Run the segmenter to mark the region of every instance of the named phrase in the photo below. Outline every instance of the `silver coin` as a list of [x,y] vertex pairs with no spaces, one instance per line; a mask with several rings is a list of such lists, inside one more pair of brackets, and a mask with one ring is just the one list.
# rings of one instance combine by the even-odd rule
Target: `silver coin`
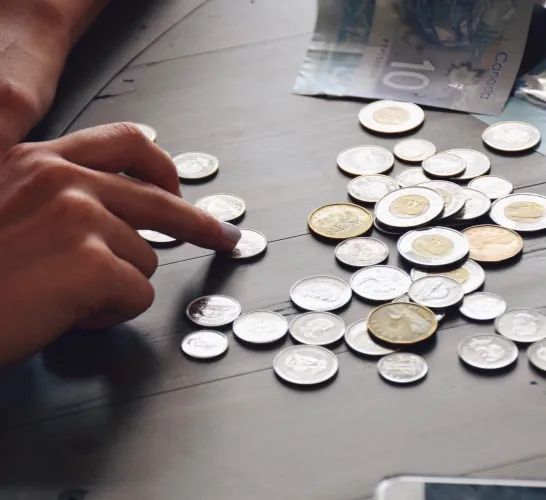
[[452,182],[441,180],[434,181],[429,181],[419,184],[419,186],[433,189],[443,196],[444,204],[444,210],[442,214],[442,219],[452,216],[462,210],[466,202],[466,196],[464,190],[458,185]]
[[235,320],[241,314],[241,306],[236,300],[230,297],[222,295],[209,295],[196,299],[189,304],[186,311],[188,318],[196,324],[207,327],[215,327],[227,325]]
[[540,231],[546,229],[546,196],[529,193],[518,193],[509,195],[494,202],[491,208],[490,215],[491,219],[496,223],[504,227],[520,232],[527,232]]
[[[392,301],[394,303],[400,303],[398,302],[409,303],[413,301],[408,297],[410,296],[406,294]],[[437,312],[439,311],[434,311],[435,317],[438,322],[439,322],[444,319],[445,315],[445,313]]]
[[294,340],[303,344],[325,346],[336,342],[342,338],[345,332],[345,324],[342,318],[334,314],[327,312],[315,312],[311,311],[300,315],[293,319],[289,328],[290,333]]
[[350,280],[350,284],[353,291],[362,298],[373,301],[389,301],[399,297],[407,293],[411,282],[410,276],[402,270],[395,267],[382,265],[377,265],[364,268],[354,273]]
[[267,238],[261,233],[255,230],[241,229],[241,238],[229,256],[235,259],[245,259],[254,257],[264,252],[267,246]]
[[208,195],[199,199],[195,204],[196,207],[201,209],[220,220],[220,221],[229,222],[240,218],[244,213],[246,209],[245,203],[239,196],[221,193],[219,194]]
[[483,141],[490,147],[501,151],[510,152],[521,152],[533,148],[540,142],[541,138],[540,131],[533,125],[526,123],[514,121],[496,123],[488,127],[484,132],[482,136]]
[[429,176],[446,178],[457,177],[465,172],[466,168],[466,163],[464,159],[456,155],[445,153],[440,153],[429,157],[423,161],[422,168]]
[[463,300],[464,294],[462,287],[456,280],[445,276],[426,276],[414,281],[407,292],[411,300],[416,303],[432,309],[445,309],[458,304]]
[[535,342],[546,339],[546,314],[534,309],[519,308],[510,310],[506,312],[495,320],[495,328],[498,333],[516,342],[528,343]]
[[138,123],[134,123],[139,129],[150,141],[155,142],[157,137],[157,131],[152,127],[146,124]]
[[462,314],[468,318],[480,321],[489,321],[493,320],[505,312],[507,306],[505,301],[497,295],[486,292],[477,292],[465,296],[459,310]]
[[339,278],[325,275],[306,277],[293,285],[290,291],[291,300],[298,306],[304,309],[312,311],[328,311],[341,308],[351,300],[352,294],[351,288],[346,282]]
[[173,159],[179,178],[184,179],[193,180],[206,178],[212,176],[218,171],[219,165],[218,159],[214,156],[206,153],[198,152],[186,152],[188,153],[177,154]]
[[436,153],[436,148],[434,144],[427,140],[416,138],[411,138],[400,141],[393,148],[394,155],[402,161],[411,162],[421,162]]
[[201,359],[206,359],[218,357],[226,352],[229,344],[228,339],[223,333],[210,330],[201,330],[185,336],[181,344],[181,350],[188,356]]
[[329,380],[336,375],[339,367],[338,361],[335,355],[329,350],[319,346],[297,345],[283,350],[277,354],[273,362],[273,367],[276,374],[282,379],[290,383],[301,385],[310,385],[323,383]]
[[288,330],[288,322],[285,317],[280,314],[270,311],[259,310],[250,312],[243,314],[236,319],[233,324],[233,332],[236,337],[245,342],[256,344],[264,344],[274,342],[279,340],[285,336]]
[[381,224],[377,219],[378,218],[374,218],[374,220],[373,224],[376,229],[383,234],[390,236],[397,237],[398,237],[408,231],[408,229],[393,228],[387,227]]
[[472,180],[468,185],[469,188],[478,190],[488,196],[492,201],[506,196],[512,193],[514,187],[511,182],[504,178],[497,176],[486,175],[478,177]]
[[463,209],[444,221],[445,224],[463,224],[481,217],[488,213],[491,207],[491,201],[488,196],[481,192],[473,189],[463,188],[466,197],[466,201]]
[[345,240],[338,244],[335,249],[335,256],[341,262],[347,265],[355,267],[362,267],[379,264],[383,262],[388,258],[389,252],[387,245],[378,239],[367,237],[358,237]]
[[397,134],[410,131],[418,127],[423,123],[425,115],[423,110],[417,105],[413,103],[403,102],[388,100],[379,100],[371,103],[363,107],[360,111],[358,117],[362,126],[373,131],[386,134]]
[[425,173],[422,167],[414,167],[402,170],[396,177],[396,181],[401,188],[413,187],[423,183],[431,180]]
[[462,361],[473,367],[481,369],[498,369],[506,367],[515,362],[518,356],[518,350],[516,344],[510,340],[499,335],[493,334],[481,334],[465,339],[459,347],[459,355]]
[[431,189],[418,186],[417,187],[403,188],[388,194],[376,203],[375,210],[375,215],[379,221],[384,225],[397,228],[413,228],[427,224],[437,218],[442,214],[444,207],[444,201],[442,196],[437,192]]
[[178,240],[162,233],[156,231],[150,230],[138,230],[138,232],[142,238],[151,243],[160,244],[172,243]]
[[482,267],[477,263],[472,260],[467,259],[459,268],[443,272],[425,271],[417,269],[412,269],[410,275],[413,281],[425,276],[436,276],[441,275],[450,277],[456,280],[462,285],[464,293],[467,294],[472,293],[483,285],[485,280],[485,273]]
[[348,192],[351,197],[359,201],[366,203],[374,203],[390,192],[397,190],[399,187],[398,183],[390,177],[383,175],[362,175],[352,180],[348,186]]
[[337,163],[340,169],[347,173],[352,175],[379,174],[389,171],[394,166],[394,157],[391,152],[384,148],[378,146],[366,145],[347,148],[338,155],[337,159]]
[[393,353],[383,357],[379,360],[377,365],[379,373],[383,378],[391,382],[401,384],[412,383],[422,379],[426,376],[428,369],[426,361],[420,356],[410,353]]
[[531,345],[527,351],[527,355],[529,360],[532,365],[542,371],[546,371],[546,341],[542,340]]
[[453,229],[438,227],[425,228],[427,229],[414,230],[402,235],[398,241],[397,246],[398,251],[403,258],[419,266],[426,267],[442,267],[456,263],[466,258],[469,252],[470,248],[468,240],[462,233]]
[[395,352],[394,350],[386,348],[376,343],[369,334],[367,327],[367,321],[365,320],[360,320],[353,323],[346,329],[345,336],[345,341],[351,349],[359,353],[369,356],[383,356]]
[[444,152],[447,153],[461,157],[466,163],[466,169],[463,174],[458,176],[455,180],[459,181],[472,179],[485,174],[490,170],[491,166],[489,158],[481,152],[469,149],[452,149]]

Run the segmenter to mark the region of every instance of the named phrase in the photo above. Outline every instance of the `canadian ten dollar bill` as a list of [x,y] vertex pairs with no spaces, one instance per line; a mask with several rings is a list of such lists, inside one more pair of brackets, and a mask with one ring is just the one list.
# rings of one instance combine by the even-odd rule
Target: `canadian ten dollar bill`
[[391,99],[406,101],[443,108],[487,114],[499,114],[508,98],[518,70],[524,50],[534,2],[530,0],[318,0],[318,15],[314,34],[294,87],[294,92],[299,94]]

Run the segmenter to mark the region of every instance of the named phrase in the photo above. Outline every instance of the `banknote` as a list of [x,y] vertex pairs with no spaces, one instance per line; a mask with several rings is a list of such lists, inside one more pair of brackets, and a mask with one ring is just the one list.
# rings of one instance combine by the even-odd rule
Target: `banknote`
[[318,0],[318,15],[314,34],[294,87],[294,93],[308,95],[325,95],[341,97],[383,98],[407,101],[443,108],[489,114],[499,114],[507,101],[521,61],[534,3],[529,0]]

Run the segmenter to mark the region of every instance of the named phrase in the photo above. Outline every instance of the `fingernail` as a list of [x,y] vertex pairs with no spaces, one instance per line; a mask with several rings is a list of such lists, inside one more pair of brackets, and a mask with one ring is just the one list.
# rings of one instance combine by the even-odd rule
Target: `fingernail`
[[240,239],[242,235],[240,229],[236,226],[232,224],[225,222],[221,222],[221,226],[224,237],[233,243],[237,243]]

